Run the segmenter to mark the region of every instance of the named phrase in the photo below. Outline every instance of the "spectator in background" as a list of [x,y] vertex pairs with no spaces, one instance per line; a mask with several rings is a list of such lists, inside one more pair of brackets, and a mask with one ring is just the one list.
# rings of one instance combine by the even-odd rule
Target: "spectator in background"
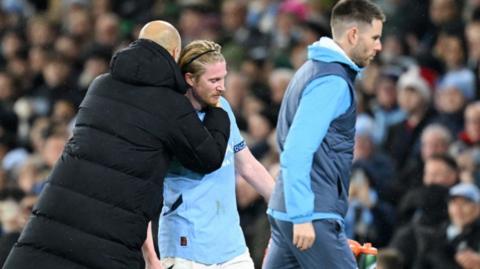
[[50,51],[47,47],[35,46],[29,48],[28,55],[28,59],[29,67],[32,78],[32,82],[30,91],[31,90],[41,86],[44,82],[42,74],[43,69],[44,69],[48,59]]
[[1,105],[0,108],[0,137],[6,138],[5,142],[10,140],[9,144],[9,147],[15,146],[17,131],[18,120],[18,116],[12,111],[8,110],[6,106]]
[[278,68],[271,71],[268,82],[271,103],[267,109],[271,111],[272,115],[275,119],[275,125],[276,123],[276,119],[278,116],[278,111],[280,110],[280,106],[286,90],[289,83],[293,77],[294,71],[290,69],[284,68]]
[[436,122],[446,126],[454,137],[457,137],[459,133],[463,130],[464,122],[464,112],[465,108],[470,101],[474,99],[475,89],[474,90],[473,72],[465,70],[466,72],[462,73],[458,72],[454,74],[450,73],[443,77],[435,93],[435,108],[438,113],[434,120]]
[[370,109],[373,101],[375,97],[375,90],[376,82],[380,74],[381,66],[379,62],[374,61],[362,70],[362,74],[364,74],[355,81],[356,87],[356,92],[358,100],[357,109],[359,113],[370,113]]
[[289,60],[289,66],[291,66],[293,70],[298,70],[305,62],[308,58],[306,50],[306,49],[307,48],[302,45],[297,44],[291,49],[288,60]]
[[269,110],[263,108],[260,112],[251,114],[247,119],[247,130],[249,134],[248,138],[248,142],[251,146],[252,154],[260,159],[268,152],[269,148],[268,138],[274,128],[275,124],[276,117],[271,114]]
[[435,121],[443,124],[448,127],[455,137],[463,127],[463,111],[467,103],[475,98],[476,94],[475,89],[475,77],[473,72],[466,67],[466,54],[467,48],[463,33],[451,32],[454,30],[445,30],[441,32],[437,41],[436,49],[439,59],[443,62],[446,72],[440,78],[439,82],[436,87],[435,98],[435,107],[438,113]]
[[271,32],[270,47],[274,53],[275,60],[273,61],[280,62],[287,60],[282,58],[285,53],[293,46],[293,44],[299,41],[298,35],[299,31],[298,25],[299,25],[305,21],[307,14],[307,9],[305,3],[297,0],[286,0],[279,3],[278,13],[275,19],[274,27]]
[[464,183],[468,183],[475,184],[480,187],[480,148],[470,148],[463,151],[456,155],[456,160],[459,166],[460,172],[460,181]]
[[91,40],[93,31],[93,26],[90,14],[87,9],[83,7],[77,8],[67,8],[67,10],[63,12],[64,16],[64,21],[63,25],[65,26],[65,33],[72,36],[74,38],[81,52],[85,47]]
[[255,0],[249,2],[248,6],[247,19],[247,25],[258,28],[261,33],[266,34],[272,32],[275,22],[276,17],[278,13],[279,4],[277,1],[269,0]]
[[471,69],[475,75],[476,80],[475,81],[475,85],[477,89],[474,96],[480,96],[479,88],[480,86],[480,17],[467,23],[466,27],[465,32],[467,43],[468,50],[467,53],[467,67]]
[[439,124],[434,123],[425,127],[421,134],[420,141],[420,154],[408,159],[403,169],[397,173],[397,177],[394,179],[393,186],[393,193],[391,193],[390,201],[394,203],[400,202],[405,194],[408,191],[421,186],[424,173],[424,166],[426,160],[435,155],[443,155],[448,153],[450,145],[453,141],[452,136],[447,128]]
[[222,37],[220,41],[223,53],[231,69],[238,70],[250,50],[261,45],[266,45],[268,41],[268,37],[259,33],[258,28],[250,27],[246,24],[247,8],[247,3],[242,1],[226,0],[222,1],[221,12]]
[[382,145],[388,135],[388,131],[390,127],[404,120],[407,114],[399,107],[398,102],[397,83],[401,70],[396,70],[393,66],[384,70],[382,70],[375,84],[375,90],[376,98],[374,102],[370,104],[371,106],[371,111],[377,128],[374,134],[375,144]]
[[28,193],[33,193],[39,195],[46,183],[47,177],[51,172],[57,161],[61,156],[68,138],[71,136],[67,129],[67,126],[63,124],[52,124],[46,131],[44,135],[45,139],[45,144],[40,152],[42,170],[41,171],[40,178],[37,178],[35,183],[32,188]]
[[[116,1],[110,0],[114,11],[121,16],[126,19],[130,21],[139,22],[144,22],[152,18],[152,7],[155,3],[155,0],[130,0]],[[182,2],[183,0],[178,1]]]
[[464,115],[464,120],[465,124],[464,129],[458,136],[457,140],[453,144],[451,148],[452,154],[457,154],[464,150],[468,148],[474,147],[478,147],[480,144],[480,103],[478,100],[467,105]]
[[29,133],[29,147],[31,151],[35,154],[35,153],[39,153],[43,147],[45,143],[45,137],[44,135],[48,133],[47,131],[51,124],[51,120],[47,117],[36,117],[32,125],[32,127]]
[[384,37],[384,48],[380,55],[380,59],[383,65],[390,67],[404,68],[411,65],[415,63],[414,58],[409,56],[408,46],[406,42],[406,36],[401,35],[398,31],[395,33],[391,33],[385,36]]
[[58,124],[63,124],[68,125],[72,124],[72,121],[76,115],[77,110],[76,109],[75,105],[70,101],[65,99],[59,99],[54,103],[51,115],[50,117],[52,121]]
[[[37,147],[34,148],[35,151],[31,154],[27,156],[22,155],[18,152],[16,156],[7,156],[7,158],[18,158],[16,165],[10,168],[9,172],[19,177],[15,177],[19,187],[27,194],[39,194],[44,185],[48,175],[58,159],[61,155],[70,133],[69,133],[65,124],[54,123],[47,119],[45,121],[39,120],[37,125],[32,131],[32,133],[37,132],[36,136],[38,136]],[[12,155],[17,151],[20,151],[23,148],[19,148],[10,152]]]
[[25,224],[30,212],[22,207],[21,201],[26,196],[23,192],[17,189],[4,189],[0,191],[0,222],[1,226],[0,247],[0,266],[3,266],[11,249],[18,238]]
[[209,13],[211,7],[210,6],[207,1],[200,1],[197,3],[186,3],[182,6],[183,10],[180,15],[178,23],[179,31],[182,37],[183,43],[185,45],[195,40],[200,39],[213,39],[209,36],[205,36],[208,34],[212,27],[211,23],[214,18]]
[[35,16],[28,19],[26,33],[27,31],[27,41],[33,46],[48,46],[52,45],[55,39],[56,35],[53,25],[49,22],[47,18],[42,16]]
[[402,171],[407,160],[418,154],[420,147],[419,139],[422,131],[432,120],[434,113],[430,106],[431,102],[431,91],[429,86],[425,80],[420,76],[418,68],[413,67],[402,75],[397,83],[398,95],[398,101],[401,109],[406,112],[406,119],[390,127],[388,131],[388,136],[385,143],[385,148],[394,160],[397,171]]
[[[403,198],[399,206],[399,224],[408,222],[417,216],[415,214],[421,213],[422,203],[428,201],[429,204],[435,204],[433,197],[428,197],[429,190],[429,186],[442,186],[438,189],[447,189],[459,182],[458,173],[458,166],[453,158],[445,154],[433,155],[426,160],[424,165],[423,180],[423,185],[409,190]],[[441,190],[438,201],[442,201],[442,192]],[[434,209],[429,209],[429,206],[425,206],[424,209],[434,211]],[[433,214],[442,213],[440,209],[436,212],[431,212]],[[437,205],[441,206],[441,202]],[[429,212],[422,212],[425,213],[431,213]]]
[[440,32],[435,45],[434,51],[436,55],[435,55],[442,63],[446,72],[465,71],[465,68],[467,60],[467,46],[465,38],[463,31],[458,31],[462,29],[450,28],[444,28]]
[[251,90],[250,81],[248,77],[244,74],[236,71],[230,71],[226,79],[226,83],[225,87],[229,90],[224,93],[225,99],[229,102],[236,119],[238,127],[241,131],[245,131],[247,129],[247,125],[244,112],[244,107],[246,100],[247,96]]
[[11,74],[14,79],[19,82],[20,86],[20,92],[27,92],[32,86],[32,75],[30,71],[28,59],[28,51],[23,49],[12,58],[8,62],[6,66],[6,71]]
[[458,182],[458,166],[453,158],[446,154],[440,155],[433,155],[425,161],[424,174],[423,181],[423,185],[427,186],[434,185],[439,185],[444,186],[448,188],[452,186]]
[[429,7],[428,11],[431,24],[428,30],[422,37],[420,41],[420,49],[422,53],[426,53],[428,54],[433,47],[436,40],[441,30],[446,27],[453,27],[459,30],[463,28],[463,24],[461,19],[461,15],[462,7],[460,1],[452,0],[433,0],[429,2]]
[[465,36],[467,44],[467,51],[465,51],[467,58],[467,66],[474,70],[477,70],[479,66],[478,66],[480,59],[480,48],[477,46],[480,45],[480,33],[479,35],[480,27],[480,18],[478,18],[468,22],[465,29]]
[[7,61],[13,59],[23,48],[24,50],[25,43],[21,36],[21,34],[12,30],[11,30],[4,33],[1,39],[2,59],[4,65],[6,60]]
[[426,244],[425,252],[420,253],[413,269],[471,269],[480,268],[480,252],[479,248],[480,242],[480,191],[475,185],[467,183],[461,183],[451,188],[449,192],[448,209],[449,221],[443,224],[441,228],[434,234]]
[[14,103],[18,97],[18,96],[22,94],[20,93],[18,87],[17,89],[17,84],[13,77],[8,73],[6,72],[0,72],[0,102],[2,103],[3,109],[5,109],[8,111],[13,112]]
[[100,47],[92,47],[86,54],[84,60],[84,64],[83,69],[80,74],[76,86],[80,92],[81,95],[84,96],[91,82],[98,76],[104,73],[108,72],[109,64],[109,60],[111,56],[111,48],[107,47]]
[[[328,25],[325,21],[318,21],[311,17],[299,24],[301,33],[298,37],[299,39],[298,41],[299,45],[305,48],[309,45],[313,43],[323,36],[331,36],[330,29]],[[307,6],[313,4],[311,3],[307,3]],[[312,10],[309,10],[308,13],[312,12]]]
[[1,182],[0,183],[0,191],[6,186],[17,186],[16,178],[19,168],[25,161],[28,158],[29,154],[25,149],[15,144],[8,140],[8,136],[3,135],[5,136],[0,139],[1,148],[0,158],[1,162],[0,175]]
[[98,0],[96,1],[92,1],[92,9],[93,15],[95,18],[96,19],[100,16],[104,14],[108,14],[108,13],[112,12],[113,6],[112,0]]
[[78,106],[84,97],[77,88],[72,80],[72,68],[67,59],[61,56],[51,54],[48,59],[43,70],[44,84],[37,88],[32,93],[32,97],[34,97],[36,102],[43,104],[37,107],[39,110],[34,112],[38,115],[44,116],[50,114],[52,110],[54,102],[60,99],[66,99]]
[[353,168],[352,173],[349,191],[349,207],[345,219],[345,224],[346,236],[359,242],[370,242],[374,246],[378,248],[382,247],[388,244],[393,230],[393,225],[395,216],[393,207],[388,204],[383,200],[379,198],[379,194],[376,189],[376,185],[370,171],[357,166]]
[[291,47],[289,60],[291,67],[295,70],[299,69],[303,63],[307,60],[307,47],[323,36],[331,37],[330,29],[329,28],[328,23],[326,23],[326,18],[312,17],[311,15],[313,11],[311,7],[313,3],[306,1],[307,11],[307,15],[308,13],[307,19],[302,19],[296,27],[299,29],[295,30],[300,32],[296,34],[296,41]]
[[94,37],[93,46],[98,46],[107,49],[112,53],[114,48],[118,43],[120,39],[120,21],[117,15],[110,13],[102,14],[97,17],[95,22],[94,31]]
[[360,168],[365,170],[369,173],[369,177],[371,181],[372,188],[377,192],[377,195],[382,202],[389,201],[391,194],[391,189],[394,177],[394,166],[393,162],[388,155],[386,155],[375,145],[375,134],[376,128],[375,124],[371,118],[364,114],[357,115],[356,127],[353,163],[353,168]]
[[398,206],[397,221],[398,227],[395,232],[389,246],[398,250],[404,258],[406,268],[411,268],[420,255],[427,247],[428,238],[438,229],[439,225],[448,218],[447,213],[447,199],[449,188],[458,183],[458,169],[457,165],[453,159],[447,155],[434,155],[426,160],[424,169],[423,186],[409,190]]
[[228,0],[226,1],[222,1],[222,5],[221,9],[222,13],[222,30],[225,31],[224,35],[228,41],[237,41],[234,43],[239,43],[241,44],[245,42],[245,37],[248,37],[248,29],[245,24],[247,8],[246,3],[239,1]]
[[33,190],[37,184],[46,178],[47,174],[44,173],[45,169],[44,163],[42,161],[38,156],[30,156],[19,166],[18,171],[14,171],[15,173],[15,185],[25,193],[30,194],[34,194]]
[[59,36],[56,40],[54,44],[54,51],[67,59],[72,65],[72,68],[76,69],[76,74],[81,67],[79,62],[81,61],[80,56],[82,49],[81,44],[78,42],[76,37],[72,35],[68,34],[64,34]]

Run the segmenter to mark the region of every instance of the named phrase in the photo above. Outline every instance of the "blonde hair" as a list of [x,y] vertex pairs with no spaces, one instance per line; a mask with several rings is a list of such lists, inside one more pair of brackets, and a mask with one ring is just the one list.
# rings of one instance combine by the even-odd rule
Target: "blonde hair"
[[220,62],[225,61],[225,59],[221,52],[221,46],[213,41],[205,40],[197,40],[188,44],[182,51],[180,55],[179,61],[179,65],[183,74],[190,73],[195,80],[206,72],[205,65],[208,64]]

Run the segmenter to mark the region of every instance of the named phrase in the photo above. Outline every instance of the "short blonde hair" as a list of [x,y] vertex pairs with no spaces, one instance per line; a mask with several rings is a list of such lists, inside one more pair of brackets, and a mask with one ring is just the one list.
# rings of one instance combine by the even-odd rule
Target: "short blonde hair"
[[226,61],[221,52],[221,46],[213,41],[205,40],[197,40],[188,44],[182,51],[180,55],[179,61],[179,65],[183,74],[191,73],[193,78],[195,79],[199,77],[205,73],[205,64],[208,64]]

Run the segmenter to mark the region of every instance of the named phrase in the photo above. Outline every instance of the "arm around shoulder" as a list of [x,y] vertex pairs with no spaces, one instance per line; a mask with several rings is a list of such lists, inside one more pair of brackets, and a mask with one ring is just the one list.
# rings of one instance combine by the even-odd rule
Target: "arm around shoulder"
[[224,157],[230,133],[230,121],[226,112],[220,108],[208,108],[206,114],[203,124],[200,120],[193,109],[189,112],[178,118],[175,123],[176,132],[172,133],[172,150],[175,156],[186,168],[199,173],[209,173],[214,171],[221,167]]

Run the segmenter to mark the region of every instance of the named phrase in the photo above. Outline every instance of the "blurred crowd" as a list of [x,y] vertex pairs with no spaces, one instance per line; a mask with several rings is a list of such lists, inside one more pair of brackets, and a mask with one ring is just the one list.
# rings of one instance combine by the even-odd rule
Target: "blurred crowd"
[[[108,71],[111,56],[137,38],[139,28],[152,19],[165,19],[178,27],[184,44],[197,39],[208,39],[220,43],[228,64],[225,96],[235,112],[238,124],[253,154],[275,177],[279,170],[275,133],[276,120],[284,92],[295,71],[306,59],[306,48],[323,36],[329,36],[329,13],[335,0],[78,0],[0,0],[0,267],[17,238],[45,183],[46,177],[60,155],[74,125],[76,112],[89,85],[95,77]],[[480,87],[480,0],[376,0],[387,16],[382,39],[383,50],[357,80],[358,119],[350,192],[350,207],[345,221],[347,235],[361,242],[370,242],[381,249],[379,260],[385,268],[442,268],[480,268]],[[242,226],[254,261],[259,269],[269,238],[269,226],[266,217],[266,202],[240,177],[237,182],[237,197]]]

